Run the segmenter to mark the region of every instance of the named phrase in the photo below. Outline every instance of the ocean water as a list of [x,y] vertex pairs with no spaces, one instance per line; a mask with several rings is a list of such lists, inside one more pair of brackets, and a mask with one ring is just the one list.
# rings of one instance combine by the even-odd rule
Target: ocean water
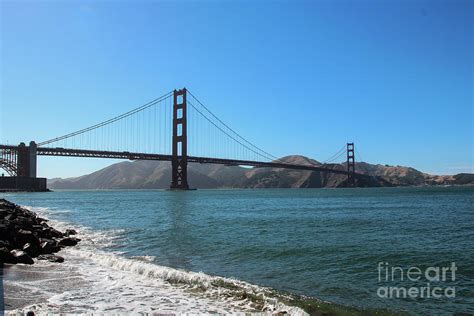
[[[232,312],[284,310],[292,314],[304,314],[303,309],[291,306],[298,305],[311,314],[311,307],[323,301],[335,306],[347,306],[352,311],[409,312],[413,314],[452,314],[457,312],[474,313],[474,187],[421,187],[415,188],[214,190],[202,190],[181,192],[162,190],[136,191],[59,191],[47,193],[8,193],[0,196],[36,211],[61,229],[77,227],[83,240],[79,246],[60,252],[67,259],[63,265],[44,263],[8,272],[12,276],[4,280],[6,301],[15,299],[8,289],[27,289],[38,297],[31,308],[42,311],[88,312],[92,311],[167,312]],[[429,282],[430,288],[439,287],[442,297],[383,297],[380,287],[424,287]],[[386,279],[385,271],[379,268],[395,266],[405,271],[411,268],[421,269],[422,275],[419,281],[401,280],[396,269],[395,278]],[[456,265],[455,277],[442,280],[428,280],[424,272],[432,266],[430,277],[435,276],[436,268],[450,267]],[[26,268],[44,277],[31,279],[20,277]],[[455,289],[455,295],[444,292],[446,288]]]

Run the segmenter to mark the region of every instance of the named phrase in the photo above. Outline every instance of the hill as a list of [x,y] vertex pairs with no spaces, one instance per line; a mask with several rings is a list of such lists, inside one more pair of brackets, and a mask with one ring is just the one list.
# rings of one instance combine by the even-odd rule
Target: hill
[[[203,189],[222,188],[305,188],[338,187],[345,186],[346,177],[342,175],[332,174],[310,171],[304,171],[274,168],[246,168],[238,166],[228,166],[212,164],[201,164],[191,163],[188,167],[188,178],[190,187]],[[48,184],[51,189],[164,189],[169,187],[171,176],[171,162],[157,161],[127,161],[117,163],[87,175],[74,178],[60,179],[61,178],[50,179]],[[374,176],[360,185],[363,186],[388,186],[453,185],[474,184],[474,174],[462,174],[447,176],[430,175],[409,167],[372,164],[362,162],[356,164],[356,170],[361,173]],[[289,163],[313,165],[321,165],[321,163],[307,157],[294,155],[281,158],[280,160]],[[345,170],[345,164],[332,164],[330,167]]]

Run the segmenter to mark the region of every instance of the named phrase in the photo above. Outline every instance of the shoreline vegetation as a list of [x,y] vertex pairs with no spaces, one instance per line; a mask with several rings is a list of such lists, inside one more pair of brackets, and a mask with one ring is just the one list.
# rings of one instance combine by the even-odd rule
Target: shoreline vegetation
[[37,216],[37,214],[4,199],[0,199],[0,237],[0,263],[15,264],[19,263],[26,264],[34,264],[33,258],[40,260],[46,260],[52,262],[63,262],[64,258],[55,254],[63,248],[70,246],[74,246],[81,240],[73,236],[78,233],[73,229],[67,229],[64,233],[48,225],[48,220]]

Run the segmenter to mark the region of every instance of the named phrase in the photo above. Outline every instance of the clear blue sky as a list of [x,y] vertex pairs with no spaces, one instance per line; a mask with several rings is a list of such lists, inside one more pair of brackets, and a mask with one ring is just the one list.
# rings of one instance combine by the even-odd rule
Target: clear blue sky
[[[126,111],[177,87],[189,87],[223,120],[247,138],[277,156],[301,154],[324,161],[348,141],[354,141],[366,162],[410,166],[426,172],[444,174],[473,171],[474,1],[341,1],[202,1],[171,2],[165,1],[1,1],[1,114],[0,143],[16,144],[22,141],[49,139],[93,124]],[[39,174],[48,177],[82,175],[114,162],[107,160],[64,158],[40,158]]]

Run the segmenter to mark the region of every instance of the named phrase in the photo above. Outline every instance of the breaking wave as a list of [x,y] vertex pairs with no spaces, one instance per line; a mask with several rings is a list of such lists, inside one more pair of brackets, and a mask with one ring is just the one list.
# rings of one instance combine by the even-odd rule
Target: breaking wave
[[[161,312],[182,313],[186,312],[215,313],[234,313],[257,312],[264,313],[285,312],[292,315],[308,315],[303,309],[285,304],[291,298],[272,289],[251,284],[240,280],[210,275],[200,272],[187,271],[154,264],[154,256],[138,256],[127,258],[119,252],[105,251],[107,247],[113,246],[115,240],[123,234],[123,230],[96,231],[89,228],[74,225],[83,241],[76,247],[63,249],[60,254],[66,258],[65,262],[61,264],[38,262],[33,267],[24,267],[24,269],[35,269],[39,273],[43,268],[46,275],[32,281],[4,280],[14,287],[31,291],[46,298],[43,302],[36,302],[12,312],[21,312],[33,310],[39,313],[47,313],[136,312],[154,313]],[[28,208],[44,218],[57,211],[46,208]],[[60,230],[71,228],[71,224],[54,220],[50,220],[52,226]]]

